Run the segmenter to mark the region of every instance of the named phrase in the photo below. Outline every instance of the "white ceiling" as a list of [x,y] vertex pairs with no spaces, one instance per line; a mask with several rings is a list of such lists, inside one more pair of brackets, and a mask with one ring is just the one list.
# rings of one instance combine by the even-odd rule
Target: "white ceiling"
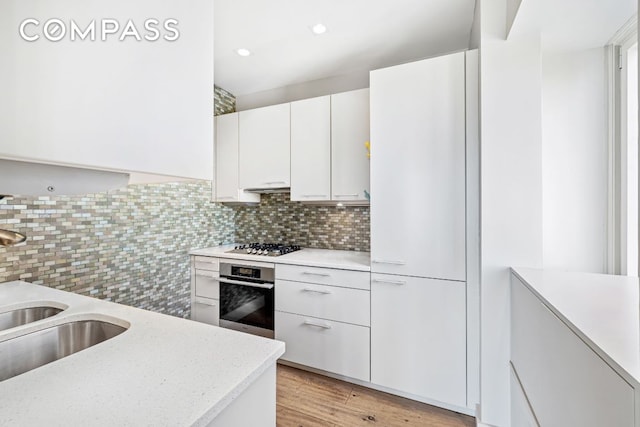
[[[364,70],[370,70],[423,58],[468,47],[475,4],[475,0],[215,0],[215,80],[217,85],[238,96],[351,73]],[[313,34],[309,28],[319,22],[327,26],[328,32],[319,36]],[[253,54],[248,57],[240,57],[234,51],[239,48],[248,48]]]

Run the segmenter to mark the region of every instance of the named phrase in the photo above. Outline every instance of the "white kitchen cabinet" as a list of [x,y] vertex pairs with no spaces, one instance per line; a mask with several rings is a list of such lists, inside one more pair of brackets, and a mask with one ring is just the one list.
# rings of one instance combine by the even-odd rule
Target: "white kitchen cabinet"
[[353,202],[366,202],[365,191],[369,193],[370,185],[369,161],[365,144],[370,138],[369,107],[369,89],[363,89],[331,95],[331,199],[336,201]]
[[287,347],[282,359],[340,375],[369,382],[370,374],[370,272],[277,264],[275,274],[275,338],[285,342]]
[[340,322],[336,322],[320,318],[275,311],[275,338],[286,343],[286,350],[281,359],[364,381],[369,381],[369,360],[370,356],[369,341],[369,328]]
[[461,282],[378,274],[372,274],[371,301],[371,383],[427,399],[461,407],[466,406],[466,321],[465,284]]
[[[0,158],[38,163],[206,180],[213,179],[213,121],[214,53],[213,5],[211,1],[186,2],[145,0],[130,2],[88,2],[81,0],[66,1],[62,8],[69,11],[62,27],[61,40],[52,43],[42,35],[46,19],[63,15],[60,2],[39,1],[3,2],[0,17],[0,56],[4,65],[0,69]],[[144,34],[145,17],[159,19],[160,39],[153,41],[120,40],[118,34],[105,35],[105,41],[72,40],[70,22],[76,22],[83,28],[92,21],[100,28],[100,18],[119,18],[122,31],[127,18]],[[38,41],[26,42],[18,35],[18,29],[28,16],[40,19],[40,25],[29,26],[29,33],[40,35]],[[170,41],[162,37],[173,35],[161,29],[165,21],[179,30],[179,40]],[[175,24],[164,20],[175,19]]]
[[276,278],[293,281],[351,288],[369,290],[370,288],[370,272],[348,270],[325,268],[292,265],[278,264],[276,268]]
[[220,292],[219,291],[219,272],[216,272],[196,269],[195,274],[195,293],[196,297],[202,297],[214,299],[219,299]]
[[466,277],[465,234],[465,66],[464,52],[373,71],[370,80],[371,124],[371,250],[372,272],[464,281]]
[[252,202],[256,203],[260,201],[260,195],[243,191],[239,186],[239,114],[236,113],[221,115],[216,117],[215,160],[215,176],[214,195],[213,200],[219,202]]
[[290,187],[290,103],[266,107],[239,112],[239,184],[241,189],[262,189],[285,188]]
[[193,256],[194,266],[196,270],[200,270],[219,271],[219,259],[211,257],[203,256]]
[[[635,426],[635,399],[633,387],[627,382],[559,318],[526,286],[516,277],[512,275],[511,298],[511,363],[535,417],[541,426]],[[512,407],[517,413],[520,402],[512,399]]]
[[196,297],[192,303],[191,314],[191,319],[200,322],[210,324],[215,326],[219,326],[219,300],[199,297]]
[[[349,323],[368,327],[370,323],[370,292],[366,290],[354,289],[282,280],[277,280],[275,287],[275,310],[284,312],[307,315],[318,318]],[[339,353],[343,349],[336,349]]]
[[329,95],[293,102],[291,104],[291,200],[298,201],[328,201],[331,197],[331,103]]
[[200,256],[191,256],[191,319],[197,321],[219,326],[219,259],[214,257]]

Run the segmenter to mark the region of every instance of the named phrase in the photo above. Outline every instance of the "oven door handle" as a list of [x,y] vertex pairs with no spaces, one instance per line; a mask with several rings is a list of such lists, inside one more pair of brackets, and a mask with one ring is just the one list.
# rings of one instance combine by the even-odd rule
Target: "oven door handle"
[[220,278],[219,281],[221,284],[226,283],[236,285],[252,287],[266,289],[273,289],[275,285],[271,284],[263,284],[248,282],[233,280],[224,278]]

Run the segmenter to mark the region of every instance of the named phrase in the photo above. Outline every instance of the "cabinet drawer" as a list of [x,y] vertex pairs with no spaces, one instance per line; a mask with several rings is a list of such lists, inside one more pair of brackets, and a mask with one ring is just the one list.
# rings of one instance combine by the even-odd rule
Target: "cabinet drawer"
[[210,271],[202,270],[196,270],[195,275],[195,295],[199,297],[211,298],[215,299],[219,299],[219,273]]
[[370,326],[370,292],[365,290],[345,288],[289,281],[285,280],[277,280],[275,290],[275,302],[276,310],[355,324],[365,326]]
[[217,258],[201,256],[194,256],[194,267],[199,270],[219,271],[219,259]]
[[366,272],[334,269],[288,265],[276,265],[276,278],[300,282],[320,284],[368,290],[370,289],[370,273]]
[[275,338],[286,342],[286,351],[282,359],[345,376],[369,382],[370,346],[370,328],[275,311]]
[[206,323],[217,326],[219,325],[219,301],[205,298],[201,298],[197,297],[193,303],[191,309],[191,319],[195,321]]

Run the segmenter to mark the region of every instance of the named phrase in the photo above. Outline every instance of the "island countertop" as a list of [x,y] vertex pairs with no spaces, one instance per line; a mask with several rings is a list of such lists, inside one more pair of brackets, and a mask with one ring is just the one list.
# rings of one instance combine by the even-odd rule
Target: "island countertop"
[[235,244],[227,244],[214,247],[199,249],[191,251],[190,255],[215,257],[222,258],[255,261],[271,262],[277,264],[299,265],[304,266],[340,269],[370,272],[370,252],[337,250],[306,248],[302,248],[301,250],[275,257],[269,257],[257,255],[230,253],[226,252],[234,248]]
[[525,268],[512,268],[514,275],[541,300],[543,304],[559,318],[584,342],[633,387],[640,387],[640,306],[639,281],[637,277],[632,277],[587,273],[572,273]]
[[17,281],[0,284],[0,312],[31,306],[35,303],[49,302],[56,306],[69,306],[66,310],[50,318],[0,332],[0,341],[70,321],[95,319],[129,327],[124,333],[94,346],[12,378],[0,382],[0,425],[175,426],[200,426],[208,424],[284,354],[284,343],[188,320],[173,317],[32,284]]

